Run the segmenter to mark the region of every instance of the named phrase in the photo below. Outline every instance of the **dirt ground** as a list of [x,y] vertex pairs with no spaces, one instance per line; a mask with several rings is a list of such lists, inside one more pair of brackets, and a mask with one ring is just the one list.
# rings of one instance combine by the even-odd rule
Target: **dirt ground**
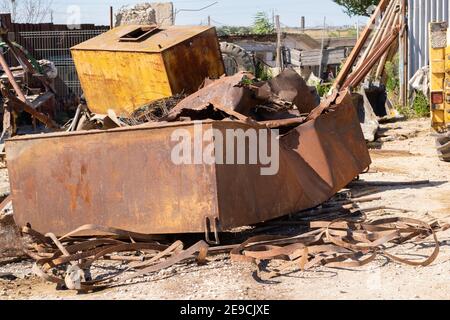
[[[438,258],[432,265],[425,267],[412,267],[398,264],[381,257],[367,266],[351,269],[321,268],[305,272],[295,272],[277,279],[269,284],[257,282],[252,275],[252,265],[234,264],[224,256],[219,256],[205,266],[189,265],[180,265],[151,276],[137,280],[132,284],[86,295],[79,295],[70,291],[57,291],[55,285],[44,282],[32,274],[30,261],[22,261],[5,264],[0,262],[0,273],[14,273],[15,280],[0,279],[0,299],[178,299],[330,299],[450,299],[450,230],[438,234],[441,248]],[[450,222],[450,163],[439,162],[435,152],[434,140],[429,128],[429,120],[424,119],[385,124],[381,131],[383,144],[375,144],[379,149],[371,150],[373,164],[368,173],[361,175],[361,179],[368,181],[392,181],[431,180],[430,184],[394,187],[377,187],[371,195],[381,196],[381,200],[364,204],[371,207],[381,205],[405,209],[411,211],[397,215],[429,220],[433,217]],[[432,242],[429,238],[420,243],[407,245],[393,250],[400,252],[408,251],[412,257],[422,258],[432,252]],[[367,190],[364,186],[357,190]]]

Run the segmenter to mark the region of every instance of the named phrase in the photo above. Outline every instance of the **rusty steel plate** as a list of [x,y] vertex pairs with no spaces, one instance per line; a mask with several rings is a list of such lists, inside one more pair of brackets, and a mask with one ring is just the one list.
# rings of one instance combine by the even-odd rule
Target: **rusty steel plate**
[[[94,224],[150,234],[205,232],[205,217],[213,221],[216,217],[219,222],[219,230],[254,224],[317,206],[327,200],[368,167],[371,162],[355,109],[348,99],[342,99],[340,104],[332,107],[321,115],[297,127],[279,138],[280,148],[279,169],[277,174],[270,176],[261,175],[261,164],[189,164],[175,165],[170,157],[175,143],[170,138],[175,129],[184,129],[193,135],[198,122],[185,122],[167,123],[109,130],[17,137],[6,142],[8,166],[15,217],[19,225],[30,223],[33,228],[41,232],[53,232],[60,236],[84,224]],[[250,129],[253,124],[242,121],[219,121],[207,120],[201,122],[203,129],[214,128],[221,132],[230,129]],[[205,140],[205,145],[212,142]]]

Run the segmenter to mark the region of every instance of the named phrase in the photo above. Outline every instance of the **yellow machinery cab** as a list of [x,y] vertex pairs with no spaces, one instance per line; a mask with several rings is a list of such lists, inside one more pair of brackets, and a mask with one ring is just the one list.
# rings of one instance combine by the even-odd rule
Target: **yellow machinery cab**
[[441,160],[450,161],[450,133],[448,129],[450,122],[450,41],[448,29],[448,22],[432,22],[429,26],[430,42],[429,46],[430,54],[430,99],[432,127],[437,133],[436,144],[438,154]]
[[435,130],[439,132],[445,131],[450,122],[450,46],[448,46],[448,26],[447,22],[434,22],[429,25],[430,39],[430,94],[432,121],[432,125]]

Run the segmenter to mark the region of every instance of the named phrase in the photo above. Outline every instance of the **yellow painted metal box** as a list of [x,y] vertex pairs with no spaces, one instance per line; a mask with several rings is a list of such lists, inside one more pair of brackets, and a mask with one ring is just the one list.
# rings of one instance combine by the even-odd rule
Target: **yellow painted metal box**
[[127,116],[137,109],[155,100],[181,93],[189,94],[197,91],[206,77],[217,78],[224,74],[224,67],[219,44],[215,28],[206,26],[174,26],[166,28],[158,28],[154,26],[121,26],[71,48],[73,58],[84,94],[90,110],[95,113],[106,114],[108,109],[112,109],[120,116]]
[[430,100],[431,110],[432,126],[436,131],[441,132],[446,131],[447,127],[450,123],[450,40],[449,42],[450,32],[448,32],[448,22],[433,22],[429,24],[429,37],[430,75]]

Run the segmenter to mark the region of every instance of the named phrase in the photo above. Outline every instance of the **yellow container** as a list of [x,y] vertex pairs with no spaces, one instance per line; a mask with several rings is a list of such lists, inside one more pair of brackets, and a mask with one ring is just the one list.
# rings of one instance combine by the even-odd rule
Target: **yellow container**
[[430,64],[430,100],[431,110],[432,126],[436,131],[441,132],[445,131],[450,123],[450,43],[447,38],[449,38],[448,25],[446,22],[433,22],[429,24],[429,34],[430,42],[429,46]]
[[217,35],[214,27],[197,26],[188,27],[174,26],[166,28],[157,28],[153,26],[121,26],[71,48],[71,50],[82,88],[90,110],[95,113],[106,114],[108,109],[112,109],[120,116],[127,116],[137,109],[155,100],[167,97],[180,93],[192,93],[198,90],[206,77],[217,78],[225,73]]

